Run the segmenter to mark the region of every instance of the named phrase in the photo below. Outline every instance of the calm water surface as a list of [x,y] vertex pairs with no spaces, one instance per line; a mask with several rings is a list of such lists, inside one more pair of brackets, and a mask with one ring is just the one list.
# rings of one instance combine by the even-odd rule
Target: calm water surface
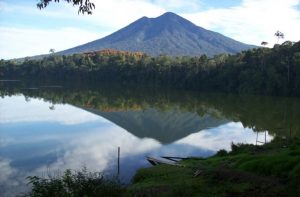
[[296,98],[288,98],[241,96],[218,94],[211,94],[141,89],[137,90],[121,88],[91,88],[83,87],[71,88],[47,85],[38,86],[3,83],[1,87],[0,110],[0,193],[4,196],[15,195],[27,190],[26,177],[30,175],[37,175],[42,176],[49,172],[53,173],[67,169],[80,169],[85,166],[92,171],[102,171],[109,175],[115,175],[117,170],[117,148],[121,146],[121,179],[125,182],[129,182],[138,168],[150,166],[145,159],[146,156],[178,156],[182,157],[193,156],[207,157],[222,149],[230,150],[231,143],[250,143],[254,144],[272,140],[277,135],[287,136],[294,135],[299,135],[300,121],[300,101]]

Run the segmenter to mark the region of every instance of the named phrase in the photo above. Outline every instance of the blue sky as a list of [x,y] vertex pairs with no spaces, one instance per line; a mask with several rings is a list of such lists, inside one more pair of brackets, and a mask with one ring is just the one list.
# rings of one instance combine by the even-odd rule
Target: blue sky
[[0,0],[0,59],[6,59],[29,56],[48,53],[50,48],[54,48],[58,51],[82,44],[105,36],[125,26],[143,16],[156,17],[167,11],[172,11],[184,17],[197,25],[223,34],[237,40],[245,43],[259,45],[261,41],[266,41],[270,43],[269,46],[273,46],[276,41],[274,34],[278,29],[285,34],[286,40],[300,41],[300,0],[191,0],[90,0],[97,5],[92,16],[76,14],[78,8],[66,3],[53,3],[43,11],[36,8],[37,0]]

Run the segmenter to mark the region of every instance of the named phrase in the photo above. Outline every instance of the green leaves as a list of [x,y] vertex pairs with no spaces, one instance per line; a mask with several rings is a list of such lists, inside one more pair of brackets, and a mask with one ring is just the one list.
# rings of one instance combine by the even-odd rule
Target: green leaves
[[300,96],[300,42],[296,43],[287,41],[280,45],[276,45],[273,49],[265,48],[252,49],[235,55],[221,54],[209,59],[204,55],[197,57],[184,56],[182,57],[174,57],[163,55],[156,57],[150,57],[145,54],[112,50],[107,50],[67,56],[61,56],[56,53],[37,60],[27,59],[22,63],[11,60],[9,61],[0,61],[0,75],[6,78],[30,78],[43,79],[62,81],[68,80],[75,81],[110,82],[115,82],[121,84],[141,85],[157,87],[162,87],[181,88],[200,91],[206,90],[211,91],[219,91],[246,94],[281,95],[296,96]]
[[28,176],[28,184],[32,186],[31,191],[24,196],[36,197],[47,196],[74,197],[91,196],[100,196],[104,195],[109,196],[117,196],[124,190],[122,186],[117,179],[105,179],[101,173],[97,172],[89,172],[85,167],[79,171],[73,171],[69,169],[64,172],[62,176],[54,176],[48,175],[48,177]]
[[[96,8],[95,7],[94,3],[90,2],[90,0],[63,0],[68,3],[73,3],[73,6],[79,6],[78,13],[79,15],[80,13],[84,14],[86,13],[90,15],[91,13],[92,15],[92,10]],[[55,2],[59,3],[61,1],[59,0],[40,0],[40,2],[36,4],[39,9],[43,9],[47,7],[51,2]]]

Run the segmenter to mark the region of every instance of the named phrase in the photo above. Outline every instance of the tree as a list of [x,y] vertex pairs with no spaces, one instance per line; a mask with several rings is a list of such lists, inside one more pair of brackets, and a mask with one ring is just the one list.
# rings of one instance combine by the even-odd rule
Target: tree
[[281,48],[281,55],[282,53],[285,58],[284,63],[286,65],[287,69],[287,73],[288,85],[290,82],[290,62],[292,58],[291,55],[292,57],[291,49],[293,46],[293,42],[289,41],[284,41],[286,42],[282,43]]
[[[90,2],[90,0],[62,0],[68,3],[73,3],[73,6],[79,6],[78,13],[78,14],[80,13],[84,14],[86,13],[90,15],[91,13],[92,15],[92,10],[96,8],[95,7],[94,3]],[[46,8],[49,4],[51,2],[60,2],[60,0],[39,0],[39,3],[37,3],[37,7],[40,9]]]
[[268,45],[268,42],[263,41],[262,40],[261,45],[264,46]]
[[51,48],[49,51],[50,54],[51,52],[51,54],[55,53],[55,49]]
[[278,31],[273,35],[276,36],[278,40],[277,39],[277,44],[278,44],[280,39],[284,39],[284,34],[282,32]]

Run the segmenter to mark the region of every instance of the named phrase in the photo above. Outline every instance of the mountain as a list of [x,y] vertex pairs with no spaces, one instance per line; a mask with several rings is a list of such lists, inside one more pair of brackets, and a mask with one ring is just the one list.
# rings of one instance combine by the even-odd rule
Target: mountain
[[144,52],[150,55],[155,56],[162,54],[166,54],[174,56],[181,56],[185,55],[190,56],[195,56],[203,54],[210,56],[222,53],[236,53],[256,46],[249,45],[239,42],[215,32],[207,30],[201,27],[197,26],[191,22],[171,12],[168,12],[156,18],[143,17],[123,28],[103,38],[69,49],[59,52],[59,54],[65,55],[109,49]]
[[205,129],[217,127],[230,121],[223,118],[217,118],[210,115],[199,116],[196,112],[183,112],[177,109],[172,110],[168,111],[161,111],[156,109],[150,108],[146,110],[140,111],[127,111],[105,112],[94,109],[80,108],[102,117],[103,117],[117,125],[123,128],[132,134],[140,138],[151,138],[156,140],[164,144],[168,144],[174,142],[187,136]]

